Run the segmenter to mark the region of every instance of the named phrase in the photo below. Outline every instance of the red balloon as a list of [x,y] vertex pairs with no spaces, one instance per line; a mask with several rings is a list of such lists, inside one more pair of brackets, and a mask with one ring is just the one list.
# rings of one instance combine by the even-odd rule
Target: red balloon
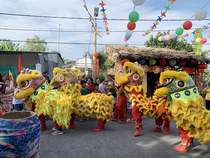
[[159,62],[161,66],[162,64],[162,66],[166,64],[166,60],[165,59],[161,59]]
[[128,30],[134,30],[136,28],[136,24],[132,22],[129,22],[127,25]]
[[94,57],[98,57],[98,52],[94,52],[93,56],[94,54]]
[[183,29],[188,30],[192,28],[192,22],[190,21],[186,21],[185,23],[184,21],[183,28]]

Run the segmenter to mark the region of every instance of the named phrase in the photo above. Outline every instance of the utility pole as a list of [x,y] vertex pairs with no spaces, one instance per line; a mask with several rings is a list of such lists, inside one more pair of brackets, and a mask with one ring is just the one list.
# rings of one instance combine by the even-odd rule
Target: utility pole
[[[97,29],[96,17],[98,17],[98,13],[99,9],[98,7],[94,7],[94,11],[95,21],[95,26]],[[95,51],[96,53],[96,38],[97,40],[96,33],[96,29],[94,29],[94,42],[93,47],[94,45],[93,49],[93,53],[94,54]],[[97,68],[93,67],[93,79],[95,77],[96,73],[96,69]],[[95,56],[93,54],[93,59],[94,62],[95,60]]]
[[59,51],[60,39],[60,25],[62,24],[59,24],[59,30],[58,43],[58,53]]

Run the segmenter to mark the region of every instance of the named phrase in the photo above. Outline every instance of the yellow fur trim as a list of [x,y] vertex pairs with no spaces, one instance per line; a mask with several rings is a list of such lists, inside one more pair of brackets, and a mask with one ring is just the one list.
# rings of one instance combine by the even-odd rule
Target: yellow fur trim
[[68,75],[68,73],[66,69],[60,69],[59,67],[55,67],[53,70],[53,75],[54,77],[58,74],[56,73],[59,73],[63,75]]
[[166,79],[169,78],[173,79],[174,78],[176,77],[177,78],[180,80],[185,82],[189,80],[189,75],[185,72],[170,71],[164,71],[166,72],[162,72],[160,76],[160,84],[164,85],[162,84],[164,84]]
[[168,89],[169,88],[163,87],[162,88],[156,89],[156,91],[154,93],[155,96],[161,96],[169,92]]
[[18,85],[18,86],[22,87],[23,85],[22,86],[21,82],[29,80],[30,82],[30,80],[39,78],[41,75],[41,73],[40,72],[36,70],[32,70],[32,74],[20,74],[18,75],[16,80]]
[[128,76],[120,76],[120,74],[118,72],[115,76],[115,79],[117,83],[122,84],[129,82],[129,81],[127,77]]
[[142,92],[140,91],[145,90],[144,86],[140,85],[136,86],[132,86],[129,88],[130,87],[125,87],[125,89],[127,92],[131,92],[131,91],[135,90],[135,92]]
[[209,123],[210,117],[210,111],[206,110],[206,109],[203,105],[203,100],[202,96],[200,96],[196,98],[196,102],[192,99],[188,99],[187,103],[185,104],[182,100],[174,99],[173,100],[172,105],[170,109],[174,118],[177,122],[177,125],[181,127],[185,130],[188,131],[188,135],[189,137],[198,138],[199,142],[202,144],[206,144],[207,141],[210,141],[210,121]]
[[15,99],[19,100],[27,97],[31,95],[35,90],[33,88],[29,88],[25,90],[18,93],[15,93],[14,97],[15,95]]

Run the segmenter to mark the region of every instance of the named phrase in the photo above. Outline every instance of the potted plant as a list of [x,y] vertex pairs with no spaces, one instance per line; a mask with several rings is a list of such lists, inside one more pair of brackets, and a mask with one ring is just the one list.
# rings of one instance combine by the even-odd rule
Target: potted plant
[[110,59],[108,60],[103,64],[107,67],[107,69],[114,68],[114,64]]

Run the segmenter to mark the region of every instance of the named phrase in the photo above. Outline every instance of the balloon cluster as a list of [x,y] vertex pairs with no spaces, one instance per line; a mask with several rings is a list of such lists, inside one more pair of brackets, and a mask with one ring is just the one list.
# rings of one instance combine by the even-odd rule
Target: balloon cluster
[[[157,28],[157,25],[161,22],[162,22],[164,16],[166,19],[166,14],[168,10],[171,10],[170,5],[166,5],[168,6],[164,6],[165,10],[163,13],[162,11],[160,17],[159,15],[156,21],[154,21],[153,25],[149,28],[150,29],[146,31],[148,32],[143,32],[145,33],[141,35],[144,37],[145,37],[145,36],[150,34],[153,30]],[[169,0],[167,1],[171,1],[172,5],[174,2],[175,1],[177,0]]]
[[103,6],[107,4],[102,1],[102,2],[98,4],[100,5],[102,9],[99,11],[104,13],[100,14],[104,17],[102,17],[104,21],[103,20],[104,25],[107,35],[109,35],[109,30],[108,26],[107,19],[106,15],[108,15],[104,12],[108,9],[103,8],[105,7]]
[[[205,30],[207,30],[209,26],[204,26],[201,28],[191,32],[189,34],[187,33],[183,35],[184,30],[188,30],[192,28],[192,22],[188,20],[183,23],[183,28],[181,27],[177,28],[175,32],[172,32],[168,35],[164,36],[160,36],[158,39],[160,41],[167,41],[173,38],[181,38],[188,37],[192,35],[194,35],[200,33]],[[196,20],[204,20],[207,16],[207,12],[204,10],[200,10],[196,12],[195,17]],[[192,43],[196,42],[197,43],[206,43],[207,41],[207,39],[205,38],[199,39],[201,38],[194,39],[194,37],[191,41]],[[209,37],[208,35],[207,38]]]
[[84,7],[88,13],[90,17],[89,18],[90,23],[91,21],[92,27],[94,27],[96,34],[97,35],[100,37],[101,37],[98,30],[97,30],[96,26],[94,22],[94,20],[87,7],[85,0],[83,0],[84,2]]
[[[127,27],[127,29],[124,37],[124,41],[127,42],[129,40],[133,33],[133,31],[136,27],[136,23],[134,22],[137,22],[139,19],[139,14],[135,11],[134,11],[130,13],[129,16],[129,21],[131,22],[128,22]],[[134,6],[138,6],[142,5],[145,1],[146,0],[132,0],[134,5]]]

